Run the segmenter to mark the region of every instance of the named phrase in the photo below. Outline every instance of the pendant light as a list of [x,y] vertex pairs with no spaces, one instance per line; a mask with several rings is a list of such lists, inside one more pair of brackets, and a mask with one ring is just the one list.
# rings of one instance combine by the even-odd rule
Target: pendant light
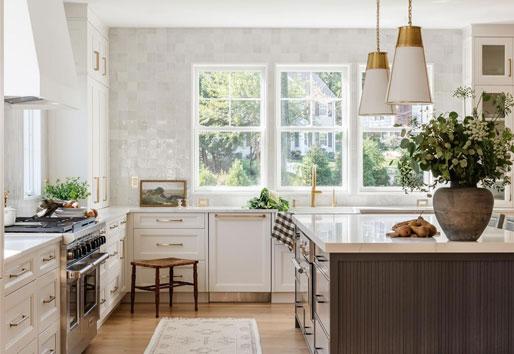
[[412,26],[412,0],[408,0],[408,26],[400,27],[396,47],[390,79],[386,98],[386,102],[390,104],[428,104],[432,103],[425,57],[424,49],[422,41],[421,28],[417,26]]
[[368,53],[368,58],[365,75],[363,89],[359,109],[359,115],[365,116],[394,115],[394,107],[386,103],[385,100],[389,78],[389,66],[387,52],[380,52],[380,0],[376,0],[376,51]]

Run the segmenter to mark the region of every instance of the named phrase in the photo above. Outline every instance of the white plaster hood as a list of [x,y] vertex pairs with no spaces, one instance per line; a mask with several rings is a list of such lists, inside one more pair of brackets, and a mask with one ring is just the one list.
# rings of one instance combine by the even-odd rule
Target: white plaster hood
[[62,0],[4,0],[4,81],[5,101],[11,104],[12,108],[33,109],[78,108],[79,104],[78,83],[71,43]]

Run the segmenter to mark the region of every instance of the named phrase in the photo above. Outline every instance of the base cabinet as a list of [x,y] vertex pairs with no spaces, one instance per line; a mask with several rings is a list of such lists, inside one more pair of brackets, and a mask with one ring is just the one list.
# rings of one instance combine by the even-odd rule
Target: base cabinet
[[271,217],[269,213],[210,213],[209,218],[209,292],[271,292]]

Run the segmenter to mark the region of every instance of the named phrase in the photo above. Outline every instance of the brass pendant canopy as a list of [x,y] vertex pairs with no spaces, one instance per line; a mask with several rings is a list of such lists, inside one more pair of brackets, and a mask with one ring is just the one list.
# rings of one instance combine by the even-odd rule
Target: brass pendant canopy
[[389,70],[389,68],[388,57],[387,52],[370,52],[368,55],[368,59],[367,63],[366,70],[373,69],[384,69]]

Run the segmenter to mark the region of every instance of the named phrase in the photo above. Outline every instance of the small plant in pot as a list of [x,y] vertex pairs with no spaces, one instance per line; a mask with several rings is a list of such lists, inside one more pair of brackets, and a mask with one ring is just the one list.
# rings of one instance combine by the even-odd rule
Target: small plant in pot
[[43,196],[47,199],[66,201],[71,205],[78,207],[78,201],[84,201],[88,198],[90,194],[89,189],[87,182],[81,181],[79,177],[67,177],[64,181],[60,181],[58,178],[54,184],[46,183],[44,189]]
[[[398,160],[399,179],[405,191],[428,191],[438,185],[443,185],[435,191],[433,203],[437,220],[449,239],[455,241],[477,241],[487,226],[493,209],[494,199],[490,189],[501,191],[511,182],[510,173],[512,165],[511,154],[514,150],[513,133],[509,128],[499,127],[498,122],[512,112],[514,101],[513,96],[505,92],[494,96],[483,92],[478,99],[472,89],[459,87],[452,96],[463,100],[465,106],[468,99],[478,102],[469,115],[460,116],[455,112],[440,115],[423,124],[413,121],[412,130],[403,130],[401,146],[404,150],[402,157]],[[494,107],[494,112],[488,112],[488,118],[477,109],[483,101],[489,107]],[[424,183],[422,176],[424,171],[431,172],[433,179],[431,184]]]

